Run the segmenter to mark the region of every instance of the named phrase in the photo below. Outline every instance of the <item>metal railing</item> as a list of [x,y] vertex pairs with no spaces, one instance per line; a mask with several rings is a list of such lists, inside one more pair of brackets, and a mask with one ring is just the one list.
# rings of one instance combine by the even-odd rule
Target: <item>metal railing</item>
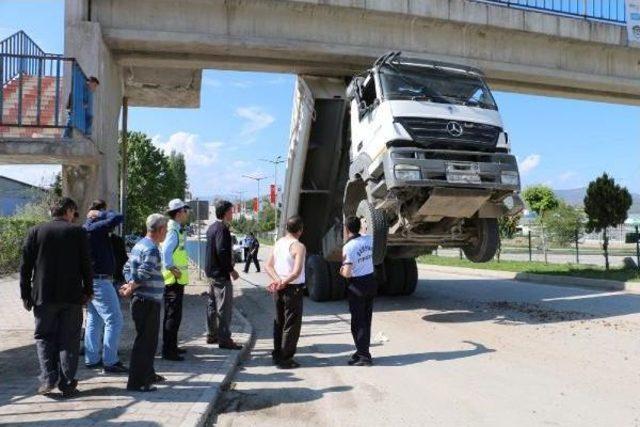
[[[0,127],[75,128],[85,135],[91,134],[92,94],[86,85],[87,77],[74,58],[66,58],[61,55],[46,53],[22,31],[21,31],[0,42],[0,76],[2,81],[0,87]],[[71,72],[71,86],[68,99],[64,103],[62,85],[65,72]],[[68,117],[66,121],[61,117],[61,108],[68,108]]]
[[579,18],[601,21],[618,24],[624,24],[626,21],[625,0],[478,0],[483,2],[503,5],[509,7],[533,10]]

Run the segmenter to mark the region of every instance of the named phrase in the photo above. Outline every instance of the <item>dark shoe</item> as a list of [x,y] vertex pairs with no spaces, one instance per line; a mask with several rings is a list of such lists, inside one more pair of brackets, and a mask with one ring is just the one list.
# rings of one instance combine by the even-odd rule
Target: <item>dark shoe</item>
[[64,386],[62,385],[57,386],[62,393],[62,397],[65,398],[69,398],[74,396],[79,393],[77,389],[78,381],[74,379],[67,385]]
[[177,349],[177,353],[180,354],[184,354],[188,352],[185,348],[178,347]]
[[120,362],[117,362],[116,364],[109,366],[104,366],[103,371],[103,373],[110,373],[121,374],[128,373],[129,369]]
[[154,375],[152,378],[152,383],[156,383],[165,382],[166,380],[166,378],[158,374],[154,374]]
[[162,357],[163,359],[171,361],[182,361],[186,360],[181,356],[177,354],[163,354]]
[[131,391],[142,392],[153,392],[158,391],[156,387],[150,384],[142,386],[138,387],[135,387],[127,386],[127,390]]
[[360,360],[360,358],[357,353],[353,353],[348,361],[348,365],[352,366]]
[[98,369],[103,367],[103,363],[102,360],[101,360],[94,364],[85,364],[85,367],[88,369]]
[[277,365],[278,369],[295,369],[301,366],[300,365],[300,364],[294,360],[292,359],[288,359],[290,360],[282,361]]
[[274,351],[272,351],[271,354],[272,361],[273,365],[277,365],[279,364],[281,360],[279,355]]
[[352,365],[357,366],[372,366],[373,364],[371,359],[361,358]]
[[219,344],[219,348],[222,349],[235,350],[239,350],[243,348],[243,346],[235,343],[235,342],[232,341],[224,344]]
[[41,395],[45,395],[49,394],[54,390],[55,386],[46,384],[42,384],[44,385],[40,385],[37,391],[38,394]]
[[218,339],[215,337],[207,336],[206,343],[209,344],[216,344],[218,343]]

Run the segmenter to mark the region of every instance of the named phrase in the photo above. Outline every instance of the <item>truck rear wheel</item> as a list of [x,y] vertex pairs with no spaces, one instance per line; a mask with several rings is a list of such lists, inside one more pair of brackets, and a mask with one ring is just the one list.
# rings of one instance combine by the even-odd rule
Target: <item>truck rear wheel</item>
[[498,224],[497,219],[493,218],[479,218],[474,220],[474,224],[477,234],[476,239],[468,245],[462,247],[463,252],[468,260],[477,263],[489,262],[495,255],[499,247],[500,242]]
[[406,258],[403,259],[405,275],[405,284],[403,290],[402,295],[412,295],[415,291],[418,281],[418,274],[417,263],[415,258]]
[[321,256],[314,254],[307,257],[305,269],[306,284],[310,298],[314,301],[328,301],[332,299],[332,278],[329,269],[329,263],[324,260]]
[[416,260],[412,258],[386,258],[384,262],[384,279],[380,282],[379,293],[381,295],[395,296],[400,295],[409,295],[413,294],[417,286],[418,278],[418,273]]
[[386,250],[387,233],[388,229],[384,214],[380,211],[374,208],[373,205],[366,200],[362,200],[357,207],[356,216],[360,218],[362,221],[367,233],[372,236],[373,244],[372,253],[373,251],[373,261],[374,265],[378,265],[384,262]]

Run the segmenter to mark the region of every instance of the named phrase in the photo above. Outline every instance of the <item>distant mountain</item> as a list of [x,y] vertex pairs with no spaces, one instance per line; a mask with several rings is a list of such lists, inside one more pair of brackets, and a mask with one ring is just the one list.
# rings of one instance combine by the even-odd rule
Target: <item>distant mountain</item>
[[[586,187],[584,188],[573,189],[563,190],[553,190],[557,197],[563,200],[568,204],[576,206],[583,206],[583,202],[586,192]],[[640,214],[640,194],[636,194],[632,193],[633,203],[628,213],[636,214]]]

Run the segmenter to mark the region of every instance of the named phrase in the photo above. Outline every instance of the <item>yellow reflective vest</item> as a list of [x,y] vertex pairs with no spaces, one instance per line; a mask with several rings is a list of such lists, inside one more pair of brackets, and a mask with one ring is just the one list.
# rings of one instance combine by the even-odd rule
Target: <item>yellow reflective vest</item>
[[179,269],[181,273],[180,279],[176,279],[171,271],[163,268],[162,273],[165,285],[171,285],[176,284],[187,285],[189,281],[189,274],[188,270],[189,260],[186,248],[186,235],[185,231],[181,230],[181,227],[179,223],[173,220],[169,220],[167,235],[170,233],[176,233],[178,237],[178,244],[172,255],[173,261],[173,265]]

